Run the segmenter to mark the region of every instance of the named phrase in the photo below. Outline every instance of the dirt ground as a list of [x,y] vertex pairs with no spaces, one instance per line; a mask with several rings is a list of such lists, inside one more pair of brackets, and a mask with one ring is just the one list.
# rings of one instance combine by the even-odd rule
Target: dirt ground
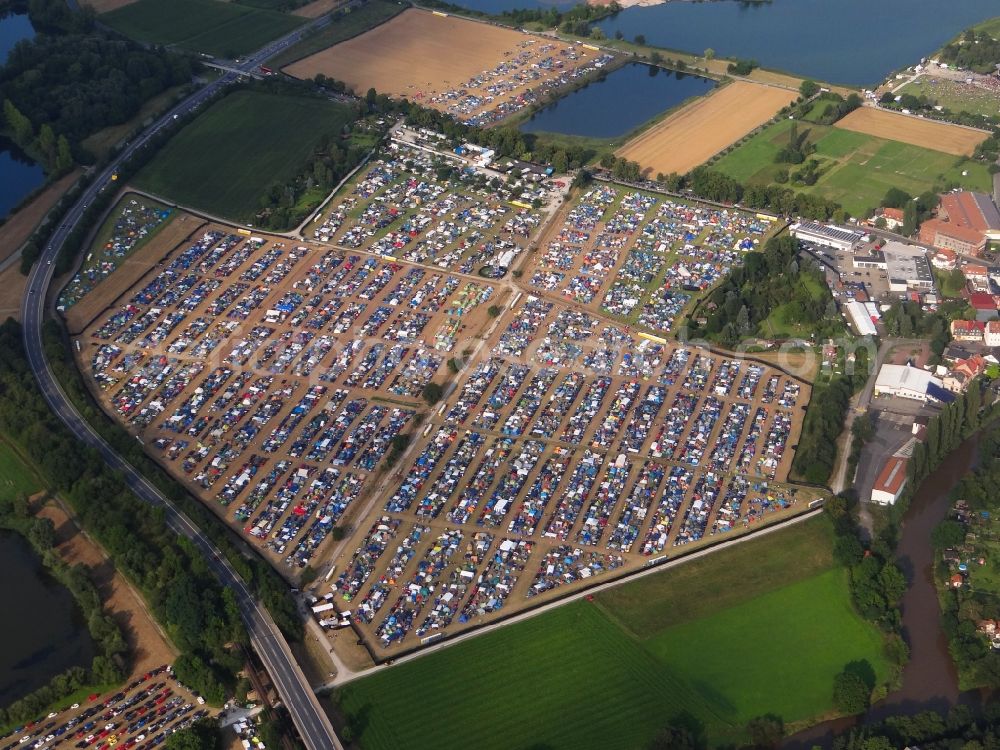
[[85,4],[93,8],[99,14],[106,13],[131,4],[138,0],[86,0]]
[[51,185],[31,202],[12,215],[0,228],[0,261],[6,260],[12,253],[24,243],[48,211],[69,188],[79,175],[79,170],[75,170]]
[[112,274],[67,311],[66,320],[69,333],[74,336],[84,330],[91,321],[118,299],[185,239],[206,227],[204,220],[182,212],[176,212],[167,225],[160,230],[147,244],[125,260]]
[[20,321],[20,309],[26,286],[27,277],[20,273],[19,264],[15,263],[11,267],[0,273],[0,321],[5,320],[10,317]]
[[176,653],[147,611],[140,597],[115,570],[98,545],[82,533],[63,505],[56,500],[50,500],[39,510],[38,515],[52,520],[56,527],[57,550],[68,565],[83,563],[92,569],[93,578],[107,610],[113,613],[115,619],[125,634],[133,662],[133,668],[129,680],[170,662],[175,658]]
[[678,111],[621,148],[617,155],[637,162],[651,174],[685,173],[736,141],[748,132],[771,119],[779,109],[795,99],[797,94],[786,89],[737,81],[726,86]]
[[870,107],[862,107],[852,112],[834,125],[843,129],[906,143],[917,146],[960,156],[971,156],[976,146],[989,136],[984,132],[950,124],[937,122]]
[[[290,65],[283,70],[298,78],[310,78],[321,73],[343,81],[356,92],[366,92],[370,87],[381,93],[412,99],[446,112],[460,98],[455,92],[467,89],[471,78],[480,76],[524,52],[538,51],[538,58],[559,57],[572,50],[579,63],[595,59],[599,53],[581,47],[489,25],[410,8],[373,30]],[[529,80],[517,77],[524,72],[502,73],[489,83],[519,80],[532,88],[567,71],[572,65],[562,59],[566,66],[541,71],[540,77]],[[465,116],[492,109],[524,92],[525,85],[520,85],[516,91],[500,92],[477,108],[460,114]],[[443,101],[431,101],[440,95]]]
[[314,0],[314,1],[293,11],[292,15],[308,18],[316,18],[326,13],[343,5],[346,0]]

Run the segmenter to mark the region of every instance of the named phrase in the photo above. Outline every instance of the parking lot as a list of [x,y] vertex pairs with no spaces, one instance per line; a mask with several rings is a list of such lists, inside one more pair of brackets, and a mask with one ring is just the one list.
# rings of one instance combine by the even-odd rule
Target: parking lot
[[767,366],[679,346],[658,344],[561,302],[525,295],[505,315],[486,347],[491,354],[474,364],[444,407],[433,415],[412,458],[394,472],[386,500],[377,504],[337,563],[339,575],[334,585],[339,611],[351,610],[355,625],[377,652],[391,653],[480,622],[499,611],[510,612],[614,570],[639,567],[655,559],[805,507],[809,498],[785,483],[809,387]]
[[[297,241],[209,224],[199,228],[91,322],[76,343],[80,364],[102,402],[168,469],[290,576],[308,567],[333,574],[317,593],[335,592],[336,606],[375,650],[389,654],[551,597],[616,571],[632,569],[805,508],[815,494],[785,483],[810,387],[768,366],[672,343],[640,330],[667,331],[681,309],[670,312],[668,299],[699,295],[769,235],[770,221],[750,215],[597,183],[543,226],[560,193],[552,181],[509,181],[429,150],[424,146],[394,143],[335,197]],[[449,387],[445,402],[431,412],[421,397],[429,382]],[[334,526],[353,533],[336,560],[326,558]],[[563,275],[552,285],[537,282],[542,270]],[[547,231],[534,256],[524,254]],[[505,265],[526,267],[515,279]],[[331,628],[346,618],[326,617]]]
[[0,739],[0,748],[7,750],[18,748],[91,748],[95,750],[143,750],[159,746],[173,733],[208,715],[210,711],[198,705],[204,703],[176,681],[168,666],[162,666],[137,678],[119,692],[109,696],[92,695],[85,700],[53,712],[11,732]]
[[670,332],[689,305],[742,261],[744,254],[760,245],[773,231],[772,222],[746,212],[678,201],[664,196],[598,183],[582,196],[547,235],[545,246],[537,253],[527,271],[528,283],[538,291],[658,332]]

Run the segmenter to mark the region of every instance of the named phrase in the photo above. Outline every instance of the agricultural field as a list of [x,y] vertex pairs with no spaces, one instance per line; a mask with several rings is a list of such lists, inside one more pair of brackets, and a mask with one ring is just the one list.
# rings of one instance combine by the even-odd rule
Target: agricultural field
[[139,0],[102,14],[101,21],[124,35],[143,43],[176,46],[185,50],[229,59],[257,50],[272,40],[282,36],[305,22],[303,18],[278,12],[220,0]]
[[939,151],[957,156],[972,156],[976,146],[988,137],[988,133],[965,127],[923,119],[873,107],[861,107],[848,114],[836,123],[835,127],[884,139],[889,139],[926,149]]
[[[269,60],[268,65],[274,69],[278,69],[359,35],[381,24],[402,12],[404,6],[389,0],[369,0],[369,2],[336,16],[333,22],[321,29],[306,36],[298,42]],[[295,15],[304,15],[305,11],[319,5],[321,0],[297,10]]]
[[363,94],[371,88],[390,96],[407,98],[450,114],[464,122],[481,126],[495,122],[539,100],[546,90],[566,84],[608,63],[613,58],[588,48],[496,26],[410,8],[368,32],[285,67],[283,72],[306,80],[320,73],[345,82],[354,92]]
[[684,174],[769,120],[784,106],[795,100],[797,92],[777,87],[737,81],[716,90],[706,97],[686,106],[643,133],[619,150],[616,155],[639,163],[650,175],[675,173]]
[[[832,678],[848,661],[868,659],[880,679],[886,675],[879,634],[852,611],[845,572],[830,561],[832,541],[827,519],[817,518],[598,594],[590,601],[579,601],[344,686],[335,698],[365,748],[549,747],[555,749],[589,746],[643,747],[669,719],[685,711],[704,724],[711,745],[744,740],[743,725],[754,716],[775,712],[787,723],[804,721],[831,711]],[[560,716],[559,722],[538,721],[541,716]]]
[[37,476],[17,453],[11,445],[0,439],[0,499],[8,501],[22,494],[29,497],[43,488]]
[[925,75],[899,89],[898,94],[910,94],[917,97],[924,96],[941,106],[954,112],[963,111],[988,116],[994,116],[1000,113],[1000,99],[997,92],[973,84]]
[[215,103],[167,143],[133,181],[137,187],[183,206],[188,206],[242,223],[252,221],[266,189],[274,183],[284,184],[297,175],[321,140],[338,138],[344,125],[352,122],[354,115],[350,108],[323,99],[299,97],[240,90]]
[[[889,188],[896,187],[914,195],[951,182],[973,190],[991,190],[991,177],[985,165],[965,158],[839,128],[798,122],[798,133],[809,131],[807,142],[816,148],[808,158],[819,161],[819,179],[815,185],[808,186],[792,180],[787,183],[789,187],[802,192],[814,192],[839,203],[853,216],[863,216],[878,205]],[[779,151],[788,144],[793,121],[783,120],[770,126],[719,160],[713,167],[746,184],[768,184],[775,181],[775,175],[783,169],[793,173],[801,166],[775,163]]]

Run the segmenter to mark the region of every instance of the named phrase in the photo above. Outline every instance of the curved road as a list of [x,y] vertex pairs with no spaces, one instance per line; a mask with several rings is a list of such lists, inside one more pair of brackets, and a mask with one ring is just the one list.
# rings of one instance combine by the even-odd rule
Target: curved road
[[[254,648],[268,672],[302,739],[308,750],[343,750],[343,746],[279,630],[267,611],[256,602],[245,583],[198,528],[147,480],[118,454],[79,414],[58,383],[44,355],[42,335],[47,293],[53,277],[55,259],[68,236],[80,221],[86,209],[103,189],[117,189],[111,178],[122,162],[148,143],[151,137],[179,116],[189,113],[236,79],[238,74],[228,73],[185,99],[166,113],[123,150],[91,184],[61,222],[29,276],[21,310],[25,347],[30,365],[47,403],[80,441],[98,450],[107,464],[119,472],[137,496],[151,505],[164,508],[168,525],[178,534],[188,538],[206,557],[212,569],[223,585],[234,591]],[[331,19],[324,17],[302,27],[260,50],[239,65],[241,70],[252,71],[269,58],[299,40],[307,31],[325,25]]]

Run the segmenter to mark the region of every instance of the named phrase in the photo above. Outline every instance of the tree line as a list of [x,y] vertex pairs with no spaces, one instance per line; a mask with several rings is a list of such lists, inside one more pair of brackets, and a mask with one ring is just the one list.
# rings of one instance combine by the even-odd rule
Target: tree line
[[1000,40],[995,39],[985,31],[978,31],[970,28],[963,33],[961,40],[948,44],[941,50],[940,59],[954,66],[965,69],[970,69],[980,73],[995,73],[995,65],[1000,62]]
[[66,500],[84,529],[100,543],[118,569],[137,587],[181,654],[174,665],[177,678],[214,703],[221,703],[243,662],[240,646],[249,642],[233,591],[222,587],[212,574],[203,556],[187,541],[179,538],[169,529],[162,509],[149,507],[134,496],[120,476],[110,468],[95,450],[81,445],[50,410],[38,388],[23,349],[20,325],[10,319],[0,326],[0,431],[23,451],[50,486]]

